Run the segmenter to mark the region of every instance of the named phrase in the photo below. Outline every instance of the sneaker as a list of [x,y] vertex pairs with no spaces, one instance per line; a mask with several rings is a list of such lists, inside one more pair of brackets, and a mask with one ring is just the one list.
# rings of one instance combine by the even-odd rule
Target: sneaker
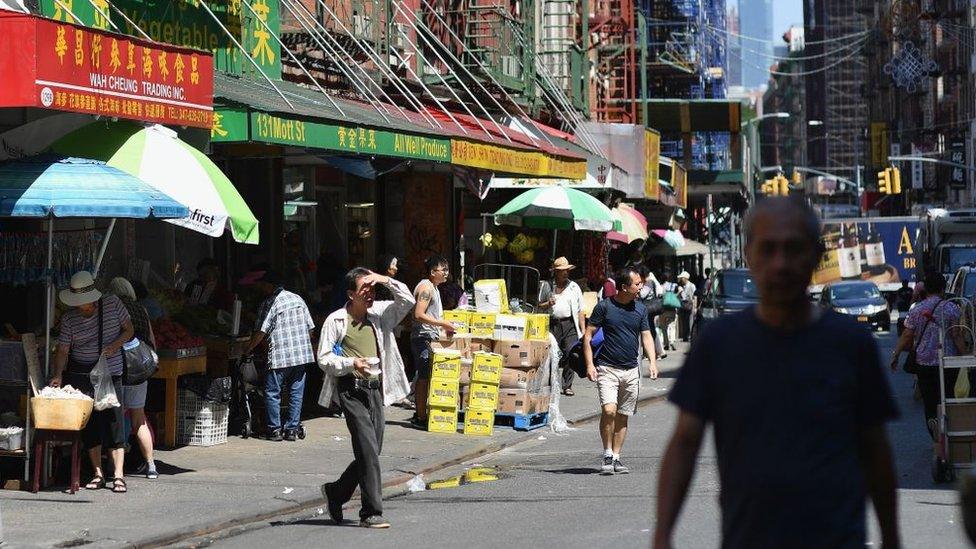
[[157,479],[159,475],[155,468],[149,468],[148,462],[144,462],[133,472],[138,475],[144,475],[148,479]]
[[361,519],[359,525],[364,528],[381,529],[385,529],[390,527],[390,523],[380,515],[374,515]]
[[612,456],[604,456],[601,469],[601,474],[606,475],[610,475],[614,474],[614,461]]
[[612,460],[612,466],[614,474],[625,474],[629,473],[629,468],[623,464],[619,459],[615,460]]
[[268,440],[278,442],[283,440],[282,431],[279,429],[275,429],[268,434]]
[[286,430],[283,436],[283,440],[293,442],[297,440],[297,436],[296,431],[292,430]]
[[343,521],[343,513],[342,504],[331,494],[335,486],[331,483],[326,483],[321,486],[321,492],[327,503],[327,510],[330,517],[336,524],[341,524]]

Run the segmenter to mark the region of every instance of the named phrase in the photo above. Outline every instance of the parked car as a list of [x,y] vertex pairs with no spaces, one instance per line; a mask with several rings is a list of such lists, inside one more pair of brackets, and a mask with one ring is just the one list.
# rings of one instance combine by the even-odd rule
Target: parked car
[[695,339],[705,323],[722,315],[739,311],[758,303],[759,297],[757,289],[748,269],[740,268],[718,270],[707,282],[693,324],[691,338]]
[[972,299],[976,296],[976,266],[972,265],[967,265],[959,267],[950,280],[946,291],[954,297],[964,297]]
[[877,285],[869,281],[849,281],[829,284],[822,291],[820,301],[821,305],[842,314],[851,316],[860,322],[869,325],[873,328],[886,331],[890,330],[891,322],[890,306],[887,301],[882,295]]

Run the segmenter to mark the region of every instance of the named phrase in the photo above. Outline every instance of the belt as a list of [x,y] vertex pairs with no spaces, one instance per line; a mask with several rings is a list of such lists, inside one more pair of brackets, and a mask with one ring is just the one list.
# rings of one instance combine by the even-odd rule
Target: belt
[[350,375],[339,378],[338,385],[342,389],[351,388],[364,390],[373,389],[382,389],[382,379],[363,379]]
[[574,317],[570,316],[570,317],[559,318],[555,317],[551,317],[552,320],[556,322],[562,322],[575,321]]

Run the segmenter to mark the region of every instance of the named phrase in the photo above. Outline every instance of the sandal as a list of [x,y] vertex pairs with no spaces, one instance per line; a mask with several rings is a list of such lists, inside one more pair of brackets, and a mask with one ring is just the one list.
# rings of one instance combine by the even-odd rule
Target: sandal
[[85,486],[85,490],[96,490],[101,489],[105,487],[105,480],[102,476],[96,475]]
[[126,483],[124,479],[120,477],[113,478],[113,482],[112,493],[127,493],[127,487]]
[[566,389],[563,391],[563,395],[568,396],[575,396],[575,392],[571,389]]

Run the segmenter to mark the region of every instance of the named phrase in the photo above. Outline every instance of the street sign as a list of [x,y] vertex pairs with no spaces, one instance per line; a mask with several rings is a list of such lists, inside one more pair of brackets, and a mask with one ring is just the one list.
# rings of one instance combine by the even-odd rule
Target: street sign
[[[922,163],[918,161],[911,161],[911,185],[912,189],[923,189],[923,185],[924,175]],[[913,143],[911,151],[913,156],[916,156],[922,151]]]
[[[968,165],[966,158],[965,137],[957,135],[950,140],[948,148],[948,161],[958,164]],[[968,174],[966,168],[959,166],[949,166],[949,186],[953,189],[966,189],[968,182]]]

